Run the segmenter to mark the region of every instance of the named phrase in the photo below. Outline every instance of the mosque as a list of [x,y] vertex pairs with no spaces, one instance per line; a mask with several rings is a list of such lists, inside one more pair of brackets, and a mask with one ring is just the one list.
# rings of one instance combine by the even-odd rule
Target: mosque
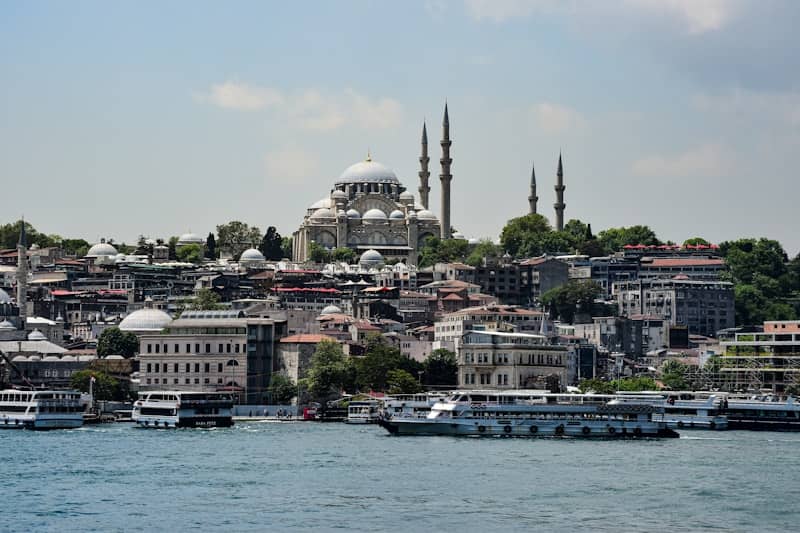
[[[349,247],[361,254],[361,264],[373,266],[385,259],[401,261],[409,265],[417,265],[419,252],[428,237],[436,236],[442,239],[463,238],[459,233],[453,234],[450,217],[451,211],[450,185],[452,180],[450,150],[451,146],[448,109],[445,103],[442,130],[440,168],[441,198],[440,219],[432,212],[429,203],[430,179],[427,133],[425,123],[422,131],[419,179],[419,203],[415,199],[415,195],[404,187],[392,170],[368,157],[363,161],[353,164],[344,171],[335,183],[329,194],[309,207],[300,227],[293,235],[293,261],[300,262],[308,261],[309,247],[312,242],[329,249]],[[557,200],[555,205],[557,229],[563,229],[564,191],[561,157],[559,155],[558,181],[556,186]],[[537,200],[535,173],[531,175],[530,212],[535,213]]]

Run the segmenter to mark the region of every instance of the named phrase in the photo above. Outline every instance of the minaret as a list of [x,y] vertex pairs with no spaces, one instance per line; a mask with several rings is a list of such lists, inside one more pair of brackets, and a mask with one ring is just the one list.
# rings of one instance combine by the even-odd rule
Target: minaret
[[419,159],[421,169],[418,174],[420,179],[419,194],[420,192],[420,203],[424,209],[429,209],[429,191],[430,193],[429,179],[430,173],[428,169],[429,160],[428,151],[428,142],[425,121],[423,125],[421,144],[421,155]]
[[564,226],[564,212],[565,206],[563,192],[564,194],[565,187],[563,183],[563,169],[561,153],[559,153],[559,157],[557,175],[557,184],[555,185],[556,197],[556,202],[554,206],[556,213],[556,231],[562,231]]
[[16,277],[17,285],[17,304],[19,308],[19,316],[22,323],[21,325],[24,330],[27,312],[27,279],[28,269],[26,236],[24,219],[22,219],[18,244],[17,246],[18,260]]
[[537,206],[538,198],[537,194],[536,183],[535,169],[532,163],[532,170],[530,188],[530,194],[528,198],[530,209],[529,214],[537,214]]
[[441,204],[441,239],[451,239],[450,205],[451,203],[450,192],[450,184],[452,180],[452,176],[450,172],[450,167],[452,160],[450,157],[450,150],[451,142],[449,136],[449,124],[448,107],[446,102],[444,112],[442,136],[440,143],[442,150],[442,155],[440,160],[441,168],[440,180],[442,185]]

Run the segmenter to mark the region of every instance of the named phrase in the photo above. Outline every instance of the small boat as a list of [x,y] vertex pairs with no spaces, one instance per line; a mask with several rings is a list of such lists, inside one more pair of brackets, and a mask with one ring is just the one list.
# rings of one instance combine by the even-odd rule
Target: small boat
[[678,433],[668,428],[664,420],[654,420],[653,414],[663,413],[663,408],[646,402],[622,401],[613,395],[553,394],[537,391],[475,391],[456,391],[447,398],[434,404],[426,418],[401,418],[379,419],[378,423],[392,435],[436,435],[537,437],[541,436],[595,438],[651,437],[678,437]]
[[25,390],[7,389],[0,391],[0,429],[29,429],[40,430],[77,428],[82,426],[84,421],[83,415],[84,407],[81,401],[81,393],[73,390]]
[[151,428],[216,427],[231,427],[233,423],[233,397],[228,393],[220,392],[160,391],[142,392],[142,397],[135,402],[131,415],[132,421],[140,427]]

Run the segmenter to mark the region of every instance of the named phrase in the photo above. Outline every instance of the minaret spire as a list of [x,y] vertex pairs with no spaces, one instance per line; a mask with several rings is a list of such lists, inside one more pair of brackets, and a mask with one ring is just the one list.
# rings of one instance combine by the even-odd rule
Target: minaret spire
[[441,239],[447,239],[451,238],[450,203],[451,203],[450,192],[450,184],[452,180],[451,170],[450,168],[452,161],[450,157],[450,147],[452,143],[449,134],[449,121],[448,106],[445,102],[444,114],[442,128],[442,139],[440,143],[442,151],[442,155],[440,159],[441,170],[440,179],[442,187],[441,204]]
[[419,159],[420,165],[420,170],[418,174],[420,179],[419,194],[420,192],[420,203],[424,209],[429,209],[429,194],[430,190],[429,181],[430,173],[428,169],[428,166],[430,159],[428,155],[428,141],[425,120],[423,126],[421,142],[421,155]]
[[558,167],[557,172],[557,182],[555,186],[556,196],[556,202],[554,206],[556,213],[556,231],[562,231],[564,226],[564,211],[565,207],[564,198],[564,193],[565,187],[563,183],[563,166],[561,153],[559,153]]
[[536,184],[535,168],[532,162],[532,168],[530,188],[530,194],[528,198],[530,210],[529,213],[532,214],[537,214],[537,204],[538,200]]
[[22,323],[21,324],[23,331],[25,327],[27,311],[27,277],[28,272],[27,249],[27,242],[25,228],[24,216],[20,222],[20,232],[17,250],[18,257],[16,278],[17,284],[17,305],[19,309],[19,316]]

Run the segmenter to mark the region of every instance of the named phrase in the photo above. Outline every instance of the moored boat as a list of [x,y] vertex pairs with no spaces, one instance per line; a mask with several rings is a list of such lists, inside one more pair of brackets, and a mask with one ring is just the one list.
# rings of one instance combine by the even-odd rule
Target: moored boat
[[78,391],[70,390],[25,390],[7,389],[0,391],[0,429],[33,429],[38,430],[79,428],[83,425],[83,415],[84,407],[81,402],[81,396]]
[[728,418],[722,411],[724,400],[719,394],[711,392],[662,391],[654,392],[645,391],[643,392],[617,392],[618,397],[628,400],[650,403],[656,406],[663,407],[663,413],[657,413],[653,415],[654,420],[662,420],[672,429],[700,429],[723,430],[728,428]]
[[135,402],[131,416],[132,421],[140,427],[153,428],[212,427],[229,427],[233,425],[233,398],[229,393],[217,392],[162,391],[142,392],[142,397]]
[[766,394],[762,394],[745,397],[730,395],[724,396],[722,409],[728,419],[728,429],[734,429],[788,431],[800,431],[800,403],[792,396],[782,398],[774,395]]
[[379,400],[356,400],[348,403],[346,423],[351,424],[370,424],[375,423],[379,420],[380,406]]
[[392,434],[401,435],[515,436],[522,437],[549,436],[591,438],[649,437],[677,437],[678,433],[667,427],[665,422],[652,419],[654,414],[663,412],[663,408],[643,402],[621,401],[612,395],[548,394],[537,391],[458,391],[433,405],[426,418],[400,418],[380,419],[379,424]]

